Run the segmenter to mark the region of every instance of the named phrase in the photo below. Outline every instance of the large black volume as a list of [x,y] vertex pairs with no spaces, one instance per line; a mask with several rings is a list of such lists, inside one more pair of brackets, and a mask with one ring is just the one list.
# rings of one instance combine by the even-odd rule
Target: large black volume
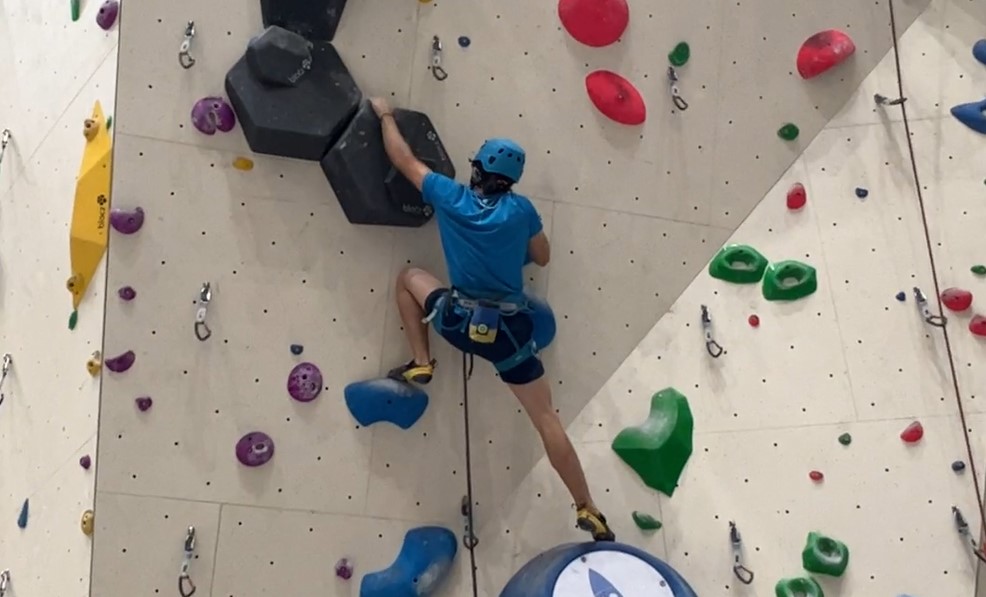
[[[392,166],[383,146],[380,121],[368,101],[363,101],[349,126],[321,161],[322,168],[339,201],[348,220],[355,224],[385,225],[409,227],[418,227],[429,221],[433,215],[432,208],[424,203],[420,192]],[[394,119],[414,154],[434,171],[450,177],[455,177],[455,169],[430,119],[421,112],[397,109],[394,113]]]
[[264,26],[277,25],[295,32],[312,41],[332,41],[341,19],[346,5],[346,0],[261,0],[262,17]]

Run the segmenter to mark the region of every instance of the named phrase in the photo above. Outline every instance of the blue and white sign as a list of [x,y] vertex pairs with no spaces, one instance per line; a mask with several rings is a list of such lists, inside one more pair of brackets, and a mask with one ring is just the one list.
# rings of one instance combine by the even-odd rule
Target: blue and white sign
[[552,597],[675,597],[665,578],[649,563],[633,555],[617,551],[595,551],[571,562],[559,574]]

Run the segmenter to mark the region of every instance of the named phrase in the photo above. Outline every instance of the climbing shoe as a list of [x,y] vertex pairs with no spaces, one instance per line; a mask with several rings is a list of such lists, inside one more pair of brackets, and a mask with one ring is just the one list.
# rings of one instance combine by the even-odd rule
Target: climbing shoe
[[609,527],[605,517],[597,510],[584,507],[577,510],[577,527],[582,530],[588,532],[592,535],[594,541],[615,541],[615,535]]
[[411,382],[423,385],[428,384],[432,379],[436,362],[433,358],[428,364],[422,365],[417,364],[413,358],[407,363],[389,371],[387,377],[398,381]]

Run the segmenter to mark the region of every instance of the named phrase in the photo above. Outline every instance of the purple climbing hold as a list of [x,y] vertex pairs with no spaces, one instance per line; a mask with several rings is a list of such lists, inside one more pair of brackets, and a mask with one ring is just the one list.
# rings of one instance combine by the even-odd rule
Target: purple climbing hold
[[217,131],[228,132],[234,128],[236,121],[235,114],[229,103],[221,97],[205,97],[196,102],[191,113],[192,122],[196,129],[205,134],[212,135]]
[[320,393],[322,388],[323,378],[321,373],[317,366],[311,363],[305,362],[297,365],[292,369],[287,382],[287,389],[292,398],[301,402],[309,402],[315,399]]
[[348,581],[352,576],[354,571],[353,566],[347,558],[342,558],[335,564],[335,572],[337,577]]
[[118,373],[124,372],[131,368],[135,362],[136,354],[131,350],[129,350],[115,357],[107,359],[103,363],[106,368],[113,372]]
[[135,399],[135,403],[137,407],[141,412],[145,412],[149,410],[152,406],[153,402],[151,397],[143,396],[145,397],[139,397]]
[[108,30],[113,26],[117,19],[119,11],[119,0],[106,0],[99,9],[96,18],[97,24],[104,30]]
[[133,300],[136,296],[136,290],[129,286],[123,286],[118,291],[118,297],[125,301],[129,301]]
[[90,455],[85,455],[80,458],[79,463],[82,468],[88,470],[91,466],[92,461]]
[[140,206],[132,210],[117,209],[115,208],[111,210],[110,219],[110,223],[113,228],[120,233],[129,235],[135,233],[140,230],[144,222],[144,211]]
[[236,456],[240,463],[246,466],[253,467],[261,466],[270,460],[274,453],[274,444],[272,439],[266,434],[262,432],[256,431],[244,435],[237,443],[235,449]]

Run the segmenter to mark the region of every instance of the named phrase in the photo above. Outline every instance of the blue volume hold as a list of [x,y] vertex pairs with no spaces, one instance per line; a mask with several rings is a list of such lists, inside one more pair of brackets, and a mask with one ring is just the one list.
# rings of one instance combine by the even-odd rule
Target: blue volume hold
[[435,526],[412,528],[406,534],[400,551],[392,565],[387,569],[365,575],[360,586],[360,597],[427,597],[434,594],[436,588],[448,573],[456,555],[458,542],[456,535],[450,530]]
[[982,39],[974,44],[972,52],[974,57],[980,62],[986,65],[986,39]]
[[344,390],[345,402],[352,416],[363,426],[368,426],[381,421],[389,422],[403,429],[408,429],[416,423],[424,413],[428,405],[428,395],[422,390],[407,383],[388,378],[350,383]]
[[986,100],[963,104],[955,106],[951,110],[952,115],[958,120],[973,130],[982,134],[986,134],[986,114],[983,113],[986,111]]

